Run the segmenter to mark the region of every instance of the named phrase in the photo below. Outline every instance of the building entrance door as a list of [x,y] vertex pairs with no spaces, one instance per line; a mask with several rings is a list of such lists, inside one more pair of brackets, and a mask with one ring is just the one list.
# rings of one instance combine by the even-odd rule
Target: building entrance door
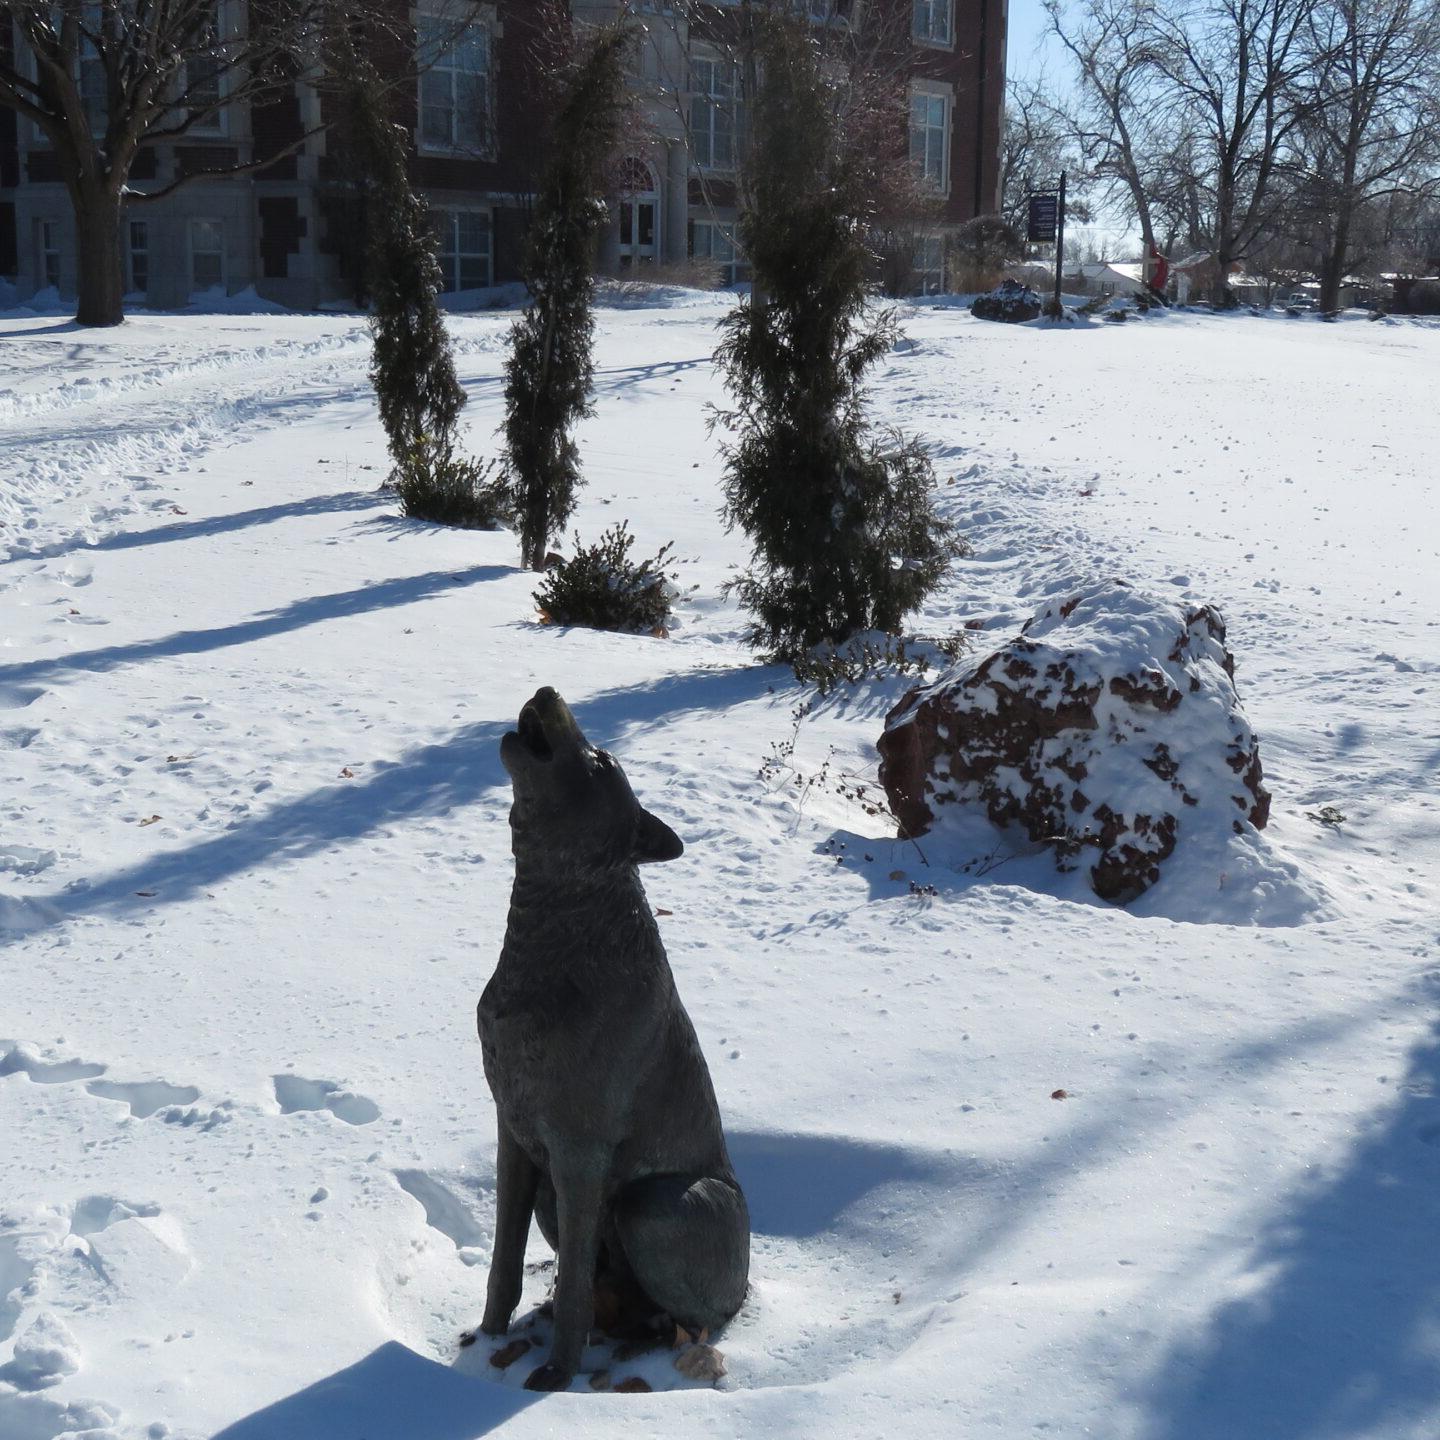
[[634,156],[624,163],[622,175],[623,188],[619,197],[619,235],[618,262],[622,271],[655,263],[659,258],[658,229],[659,201],[658,185],[650,166]]

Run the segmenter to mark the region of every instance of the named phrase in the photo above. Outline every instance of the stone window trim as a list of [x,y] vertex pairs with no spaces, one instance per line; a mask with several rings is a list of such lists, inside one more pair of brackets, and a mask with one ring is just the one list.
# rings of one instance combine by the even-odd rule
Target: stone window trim
[[[493,284],[494,226],[492,209],[486,205],[437,203],[432,206],[431,217],[437,240],[436,254],[442,273],[442,294],[451,294],[470,289],[485,288]],[[479,226],[467,222],[482,221]],[[477,261],[484,269],[476,269]]]
[[729,174],[736,171],[744,122],[741,73],[739,64],[718,53],[697,50],[691,53],[689,65],[688,143],[692,165],[703,173]]
[[922,232],[915,237],[912,262],[914,281],[919,293],[928,295],[943,292],[945,284],[945,237],[940,231]]
[[[482,4],[465,10],[463,26],[457,5],[443,0],[429,0],[412,10],[416,31],[416,53],[420,68],[416,83],[416,119],[414,139],[416,154],[493,161],[496,157],[495,135],[497,114],[495,48],[501,32],[495,4]],[[442,32],[449,41],[435,64],[425,64],[424,31],[427,23],[451,27],[455,33]],[[465,79],[476,82],[481,93],[478,134],[464,136],[466,97],[463,93]],[[473,36],[479,38],[484,54],[483,70],[442,62],[456,58]],[[442,109],[448,112],[448,137],[435,136],[431,123]],[[442,105],[427,105],[427,90],[432,100],[441,88],[441,77],[448,78],[448,92]]]
[[953,87],[938,82],[914,81],[910,88],[910,158],[933,193],[943,198],[949,196],[954,106]]
[[917,45],[935,49],[953,50],[955,45],[954,0],[912,0],[912,40]]
[[721,220],[707,216],[690,220],[689,253],[693,260],[713,262],[719,272],[722,285],[735,285],[749,271],[736,239],[736,222]]
[[[79,73],[75,75],[83,106],[88,115],[91,133],[98,138],[104,136],[105,124],[100,108],[105,102],[105,79],[102,63],[90,40],[82,39],[78,62]],[[18,32],[14,36],[16,61],[22,56],[32,79],[37,77],[37,61],[33,52],[24,45]],[[36,145],[48,147],[50,142],[45,130],[37,121],[29,120],[27,124],[30,142]],[[8,16],[0,19],[0,25],[10,25]]]
[[[213,89],[220,107],[205,119],[192,123],[186,131],[186,135],[207,137],[228,136],[231,130],[230,108],[225,102],[225,97],[230,90],[232,78],[228,71],[230,62],[223,56],[213,61],[208,57],[197,57],[185,65],[183,89],[187,93],[193,86],[199,89],[203,81],[203,72],[214,64]],[[215,0],[215,24],[217,35],[222,44],[235,37],[234,17],[226,0]]]
[[[100,110],[105,101],[103,65],[89,41],[83,41],[78,80],[83,104],[90,115],[91,132],[98,138],[103,138],[106,126]],[[205,123],[191,126],[186,133],[205,137],[226,136],[230,133],[229,106],[224,105]],[[216,0],[217,27],[222,35],[233,36],[235,32],[229,0]],[[30,144],[48,148],[50,138],[38,122],[30,120],[28,124]],[[221,99],[231,88],[230,77],[222,70],[216,80]],[[26,48],[23,52],[33,73],[35,62],[33,55]],[[160,123],[168,128],[170,122],[168,118]],[[17,51],[21,48],[18,34],[16,40]]]
[[42,288],[60,290],[62,278],[63,244],[61,221],[54,219],[42,218],[36,221],[36,242],[39,276]]
[[127,215],[124,220],[126,294],[148,294],[150,271],[150,219]]
[[[228,292],[228,268],[225,250],[226,238],[226,225],[222,218],[211,216],[197,216],[189,219],[187,225],[188,274],[191,293],[217,289]],[[218,261],[212,270],[211,261]]]

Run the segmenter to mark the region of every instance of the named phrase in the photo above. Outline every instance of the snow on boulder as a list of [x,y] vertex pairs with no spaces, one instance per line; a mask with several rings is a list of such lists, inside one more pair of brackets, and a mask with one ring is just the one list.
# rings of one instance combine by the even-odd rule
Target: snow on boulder
[[995,825],[1022,825],[1032,840],[1052,845],[1061,870],[1071,870],[1091,855],[1090,886],[1104,899],[1127,904],[1153,885],[1182,833],[1243,833],[1266,824],[1269,808],[1256,739],[1242,711],[1233,683],[1234,665],[1221,616],[1208,604],[1190,608],[1114,580],[1051,602],[1027,622],[1018,636],[982,659],[964,658],[929,685],[911,690],[889,714],[879,743],[881,780],[905,836],[925,834],[948,804],[981,806]]

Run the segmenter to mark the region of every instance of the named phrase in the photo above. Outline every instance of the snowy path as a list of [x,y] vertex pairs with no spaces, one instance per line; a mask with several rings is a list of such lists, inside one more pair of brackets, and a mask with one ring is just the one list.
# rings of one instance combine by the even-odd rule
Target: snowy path
[[[0,1437],[251,1439],[642,1433],[1284,1440],[1433,1437],[1440,1154],[1435,769],[1440,760],[1434,455],[1440,330],[1184,318],[1056,336],[975,325],[954,309],[918,309],[878,391],[886,414],[935,440],[948,502],[977,547],[919,627],[934,633],[978,618],[1002,635],[1074,578],[1115,572],[1221,604],[1276,801],[1263,893],[1167,882],[1132,916],[1078,898],[1043,858],[1016,858],[980,878],[951,868],[981,851],[916,856],[837,795],[812,790],[802,810],[756,778],[801,694],[784,671],[753,666],[719,587],[744,550],[715,520],[718,464],[703,424],[718,301],[604,314],[581,533],[629,518],[645,553],[674,538],[693,594],[671,641],[540,630],[511,539],[402,524],[374,488],[385,464],[354,319],[155,317],[100,342],[4,321],[17,360],[0,403],[3,820],[0,824],[0,1124],[9,1152],[0,1217]],[[507,786],[494,750],[521,703],[539,683],[557,683],[592,736],[617,750],[640,796],[687,839],[686,857],[645,877],[708,1058],[756,1221],[755,1295],[721,1342],[731,1373],[720,1392],[530,1398],[456,1341],[479,1318],[492,1215],[493,1125],[471,1014],[500,942],[508,884]],[[802,726],[796,758],[812,771],[833,749],[865,768],[896,683],[833,699]],[[483,447],[498,418],[504,315],[457,320],[473,443]],[[664,1355],[631,1363],[658,1386],[679,1382]],[[1372,433],[1377,396],[1407,423]],[[1330,829],[1305,817],[1326,803],[1348,816]],[[1123,396],[1158,395],[1132,419]]]

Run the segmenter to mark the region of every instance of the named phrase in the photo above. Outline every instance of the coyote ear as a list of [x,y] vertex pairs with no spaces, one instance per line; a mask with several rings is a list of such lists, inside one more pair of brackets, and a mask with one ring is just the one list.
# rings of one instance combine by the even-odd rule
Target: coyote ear
[[684,844],[671,828],[648,811],[640,809],[634,846],[634,858],[637,863],[669,861],[680,857],[684,850]]

